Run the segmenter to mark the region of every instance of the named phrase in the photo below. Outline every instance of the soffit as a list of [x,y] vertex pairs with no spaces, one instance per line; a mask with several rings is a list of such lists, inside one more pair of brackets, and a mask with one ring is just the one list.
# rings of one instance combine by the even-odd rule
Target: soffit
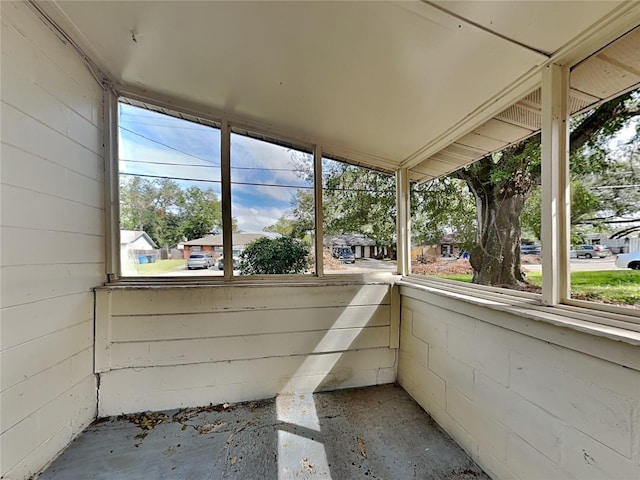
[[[488,154],[499,151],[539,132],[541,128],[541,91],[539,88],[488,121],[418,164],[410,168],[410,180],[422,182],[448,174],[483,157]],[[569,109],[572,115],[586,110],[621,93],[640,86],[640,26],[571,69],[570,82]]]
[[[214,120],[224,117],[239,125],[312,144],[319,142],[327,153],[390,171],[419,156],[424,149],[453,126],[466,123],[471,113],[511,104],[527,92],[514,88],[532,77],[549,58],[544,54],[556,52],[619,7],[620,2],[482,2],[434,2],[105,2],[58,1],[37,3],[87,54],[116,83],[176,105],[196,105]],[[463,165],[470,156],[464,149],[486,149],[483,143],[495,141],[491,136],[443,153],[435,164]],[[524,110],[515,126],[528,123]]]

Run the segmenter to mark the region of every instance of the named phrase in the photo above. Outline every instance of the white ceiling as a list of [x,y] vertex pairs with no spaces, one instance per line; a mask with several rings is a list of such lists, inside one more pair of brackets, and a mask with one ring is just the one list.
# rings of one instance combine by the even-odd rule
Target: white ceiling
[[58,1],[37,3],[39,7],[60,26],[114,82],[176,104],[194,105],[212,115],[309,143],[320,143],[327,152],[378,167],[393,169],[410,161],[414,165],[432,157],[428,147],[454,127],[466,133],[532,91],[538,86],[540,67],[594,25],[608,22],[629,7],[618,1],[515,2],[310,2],[147,2]]

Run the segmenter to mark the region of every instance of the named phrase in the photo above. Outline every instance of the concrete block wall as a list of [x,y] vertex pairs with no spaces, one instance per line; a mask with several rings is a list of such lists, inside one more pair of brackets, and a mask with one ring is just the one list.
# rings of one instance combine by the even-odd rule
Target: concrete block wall
[[398,381],[429,414],[495,479],[580,479],[613,479],[628,480],[640,478],[640,347],[540,322],[403,286],[401,290],[401,327]]
[[183,287],[105,288],[96,292],[96,370],[100,375],[99,416],[116,414],[268,398],[281,393],[308,392],[395,382],[398,325],[389,284],[342,284]]
[[27,479],[54,458],[96,415],[96,383],[93,371],[93,288],[104,281],[102,110],[102,90],[77,55],[57,38],[25,2],[0,2],[1,60],[1,139],[0,202],[1,206],[0,309],[0,478]]

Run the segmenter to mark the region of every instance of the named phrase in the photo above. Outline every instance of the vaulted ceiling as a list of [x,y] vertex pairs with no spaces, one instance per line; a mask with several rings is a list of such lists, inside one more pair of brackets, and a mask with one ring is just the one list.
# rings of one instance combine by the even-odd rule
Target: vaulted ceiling
[[[53,1],[34,4],[67,34],[116,85],[171,104],[188,106],[214,119],[224,117],[240,126],[309,143],[319,143],[327,153],[386,170],[408,167],[414,180],[425,180],[445,173],[540,129],[540,71],[547,63],[573,64],[637,26],[640,18],[639,2],[603,1],[558,1],[310,2],[153,2]],[[640,82],[640,38],[637,30],[623,43],[575,67],[571,78],[573,111],[578,111]]]

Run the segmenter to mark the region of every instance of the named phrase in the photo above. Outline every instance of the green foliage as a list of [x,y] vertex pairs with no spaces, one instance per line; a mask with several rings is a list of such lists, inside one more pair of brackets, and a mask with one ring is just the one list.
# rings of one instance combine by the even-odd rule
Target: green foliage
[[[589,145],[575,151],[572,156],[570,176],[571,212],[570,216],[572,243],[583,243],[585,233],[605,232],[628,227],[634,218],[640,223],[638,208],[640,204],[640,168],[640,135],[637,131],[634,136],[622,145],[613,145],[611,139],[602,138],[602,145]],[[532,191],[522,213],[521,219],[524,237],[531,234],[539,240],[541,227],[541,195],[539,187],[535,187]],[[636,124],[636,128],[640,128],[640,117],[630,119],[630,125]]]
[[325,234],[331,235],[342,234],[362,234],[373,240],[380,246],[389,246],[395,244],[396,218],[395,177],[379,172],[337,162],[332,162],[323,172],[323,206]]
[[182,217],[180,204],[184,202],[182,190],[176,182],[166,179],[156,179],[152,180],[139,177],[132,177],[120,176],[120,220],[122,229],[143,230],[160,246],[172,246],[178,243],[182,238],[181,223]]
[[181,228],[183,235],[188,239],[195,239],[203,237],[209,233],[214,229],[221,229],[222,225],[221,204],[212,189],[203,190],[193,186],[184,191],[183,200],[180,205],[183,210],[183,217]]
[[520,220],[521,218],[522,236],[525,238],[541,240],[541,230],[542,226],[541,217],[542,192],[540,187],[536,186],[532,190],[521,214]]
[[283,215],[275,224],[268,226],[263,229],[266,232],[278,233],[282,236],[293,237],[292,233],[295,227],[296,220],[293,218],[289,218]]
[[451,233],[462,250],[469,250],[475,242],[476,227],[475,214],[475,201],[464,182],[453,177],[445,177],[420,185],[413,185],[411,193],[411,225],[412,241],[419,245],[432,245],[438,243],[444,235]]
[[143,264],[136,264],[136,269],[139,275],[155,275],[179,271],[186,269],[186,260],[182,259],[170,259],[166,260],[157,260],[156,262]]
[[[395,222],[396,218],[395,177],[363,168],[328,160],[323,167],[323,205],[324,233],[328,235],[349,234],[362,234],[375,241],[378,246],[390,246],[394,244],[396,231]],[[308,231],[313,231],[315,224],[314,214],[315,210],[315,201],[313,192],[300,189],[292,202],[292,209],[279,219],[277,223],[264,229],[300,239],[307,238]],[[292,162],[301,177],[308,181],[313,180],[313,171],[312,164],[293,155]]]
[[572,180],[570,184],[571,200],[571,223],[574,224],[578,219],[597,210],[601,205],[596,196],[579,180]]
[[[575,298],[625,305],[640,305],[640,276],[637,272],[630,270],[601,270],[599,271],[579,271],[571,272],[571,294]],[[532,284],[540,286],[542,282],[542,272],[531,272],[526,275]]]
[[[640,304],[640,275],[636,272],[629,270],[606,270],[602,271],[576,271],[571,273],[571,288],[573,297],[586,298],[590,300],[625,305],[635,305]],[[440,274],[435,277],[464,282],[471,282],[473,276],[469,274]],[[542,283],[542,272],[527,272],[527,278],[531,284],[540,287]]]
[[315,210],[313,193],[305,190],[299,189],[292,201],[293,209],[285,213],[275,224],[265,227],[263,231],[277,233],[283,236],[295,238],[302,240],[308,238],[309,233],[315,229],[315,221],[314,214]]
[[295,274],[304,272],[308,266],[309,260],[309,247],[305,244],[297,240],[290,237],[282,237],[274,238],[262,237],[248,244],[240,256],[240,263],[239,268],[242,275],[283,274]]
[[[212,188],[201,189],[194,186],[184,189],[176,182],[170,179],[148,179],[141,177],[122,175],[120,179],[120,218],[121,228],[131,230],[143,230],[161,247],[167,246],[171,247],[185,239],[190,240],[202,237],[215,230],[222,230],[221,204]],[[237,222],[233,218],[233,231],[237,232]]]

